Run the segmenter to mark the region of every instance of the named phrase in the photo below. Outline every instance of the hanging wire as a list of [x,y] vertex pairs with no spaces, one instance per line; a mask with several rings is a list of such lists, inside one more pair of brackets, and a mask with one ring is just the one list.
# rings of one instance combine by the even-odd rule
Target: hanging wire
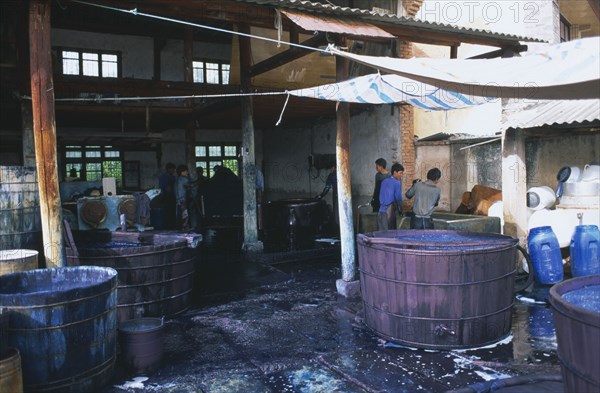
[[333,54],[327,49],[316,48],[300,44],[283,41],[276,39],[249,34],[220,28],[176,19],[140,12],[136,8],[129,10],[78,0],[73,0],[74,3],[82,4],[110,10],[120,12],[131,14],[137,16],[142,16],[175,23],[196,27],[220,32],[262,40],[277,43],[282,43],[291,46],[328,54]]
[[275,125],[277,126],[281,123],[283,115],[288,103],[290,96],[289,92],[286,91],[287,96],[283,107],[279,118]]

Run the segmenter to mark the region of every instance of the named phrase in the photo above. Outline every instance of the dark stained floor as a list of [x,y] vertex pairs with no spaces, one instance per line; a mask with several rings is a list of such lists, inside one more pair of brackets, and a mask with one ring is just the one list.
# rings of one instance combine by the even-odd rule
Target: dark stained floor
[[[551,309],[544,301],[545,289],[541,287],[517,297],[513,313],[513,327],[511,336],[494,346],[475,350],[437,351],[401,347],[381,340],[364,325],[361,298],[349,300],[338,295],[335,288],[335,280],[340,277],[339,258],[330,257],[270,265],[242,261],[235,245],[217,243],[200,247],[193,306],[187,312],[174,319],[167,319],[163,361],[158,369],[150,373],[134,375],[119,367],[113,383],[102,392],[311,392],[441,392],[501,378],[543,374],[560,375]],[[562,392],[562,384],[558,382],[545,382],[499,391],[504,392]]]

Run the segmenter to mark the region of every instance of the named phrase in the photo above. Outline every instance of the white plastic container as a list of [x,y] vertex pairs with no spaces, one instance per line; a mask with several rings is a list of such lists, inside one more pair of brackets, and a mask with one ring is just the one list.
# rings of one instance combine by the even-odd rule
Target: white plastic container
[[581,180],[581,172],[580,168],[575,166],[571,166],[570,169],[571,169],[571,173],[569,177],[565,182],[566,183],[575,183]]
[[589,182],[590,181],[600,181],[600,165],[593,165],[587,164],[584,168],[583,172],[581,176],[581,181]]
[[527,205],[530,209],[535,210],[539,210],[551,207],[555,204],[556,200],[555,192],[550,187],[546,186],[541,186],[539,187],[531,187],[527,192]]

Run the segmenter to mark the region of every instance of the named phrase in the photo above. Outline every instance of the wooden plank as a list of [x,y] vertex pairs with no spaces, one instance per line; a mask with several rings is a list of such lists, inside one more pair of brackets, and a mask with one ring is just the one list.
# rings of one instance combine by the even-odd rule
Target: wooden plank
[[[336,159],[337,175],[338,209],[341,245],[342,280],[346,282],[353,281],[355,277],[356,264],[355,253],[355,245],[353,221],[350,162],[350,108],[349,103],[339,102],[337,109]],[[346,80],[349,74],[349,60],[340,56],[336,56],[336,80],[339,82]],[[345,46],[345,40],[340,39],[338,45]]]
[[64,245],[62,233],[61,207],[59,189],[57,161],[56,130],[54,108],[54,96],[52,72],[50,25],[51,0],[34,0],[30,1],[29,18],[30,54],[30,73],[34,135],[40,204],[42,233],[46,268],[65,266]]

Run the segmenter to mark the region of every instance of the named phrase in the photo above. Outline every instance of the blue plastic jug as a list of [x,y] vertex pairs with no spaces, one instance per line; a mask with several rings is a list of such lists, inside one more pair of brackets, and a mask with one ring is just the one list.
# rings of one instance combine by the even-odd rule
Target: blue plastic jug
[[550,226],[541,226],[543,227],[532,228],[529,233],[528,238],[528,248],[534,270],[535,279],[541,284],[553,284],[559,282],[563,279],[563,266],[559,243],[555,235]]
[[600,237],[600,231],[597,225],[581,225],[576,227],[572,237],[570,245],[571,267],[572,275],[575,277],[600,274],[600,257],[599,253]]

